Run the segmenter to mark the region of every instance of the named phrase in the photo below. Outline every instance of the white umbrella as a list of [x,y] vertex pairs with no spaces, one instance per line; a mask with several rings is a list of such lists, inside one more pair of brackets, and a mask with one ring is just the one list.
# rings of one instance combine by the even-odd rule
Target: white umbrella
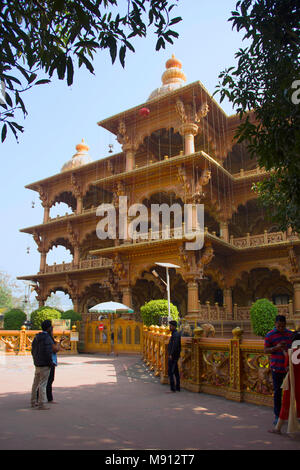
[[134,313],[134,311],[129,307],[123,304],[117,302],[109,301],[110,302],[106,302],[100,303],[89,309],[89,312],[94,313]]

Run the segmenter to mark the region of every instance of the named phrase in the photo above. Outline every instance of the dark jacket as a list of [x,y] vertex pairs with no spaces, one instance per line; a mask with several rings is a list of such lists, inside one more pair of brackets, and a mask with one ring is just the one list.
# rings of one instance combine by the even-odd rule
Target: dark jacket
[[36,367],[40,367],[51,366],[53,363],[52,358],[52,354],[53,350],[52,348],[53,342],[50,336],[47,332],[41,332],[36,335],[32,343],[31,353],[33,357],[34,364]]
[[180,356],[181,348],[181,337],[180,333],[176,330],[175,329],[172,333],[168,346],[168,353],[169,357],[171,355],[173,360],[178,360]]

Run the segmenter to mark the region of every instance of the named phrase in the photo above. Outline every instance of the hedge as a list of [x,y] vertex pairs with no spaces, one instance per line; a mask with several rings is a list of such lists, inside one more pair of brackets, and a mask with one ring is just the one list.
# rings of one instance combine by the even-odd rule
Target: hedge
[[11,309],[4,314],[4,325],[3,325],[5,330],[20,330],[22,326],[26,320],[26,316],[25,312],[20,309]]

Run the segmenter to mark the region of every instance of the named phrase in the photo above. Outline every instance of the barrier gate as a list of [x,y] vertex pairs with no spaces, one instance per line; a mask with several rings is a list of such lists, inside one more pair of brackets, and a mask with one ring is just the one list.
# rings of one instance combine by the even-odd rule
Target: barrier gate
[[88,321],[85,325],[85,343],[84,350],[85,352],[116,353],[141,353],[143,346],[143,323],[131,320],[127,320],[120,318],[112,320],[110,319],[104,319],[100,321]]

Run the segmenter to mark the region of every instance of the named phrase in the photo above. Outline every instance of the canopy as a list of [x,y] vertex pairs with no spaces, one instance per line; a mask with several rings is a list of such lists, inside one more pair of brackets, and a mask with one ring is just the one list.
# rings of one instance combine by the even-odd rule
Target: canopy
[[89,312],[94,313],[135,313],[132,309],[125,305],[117,302],[109,301],[110,302],[106,302],[100,303],[89,309]]

